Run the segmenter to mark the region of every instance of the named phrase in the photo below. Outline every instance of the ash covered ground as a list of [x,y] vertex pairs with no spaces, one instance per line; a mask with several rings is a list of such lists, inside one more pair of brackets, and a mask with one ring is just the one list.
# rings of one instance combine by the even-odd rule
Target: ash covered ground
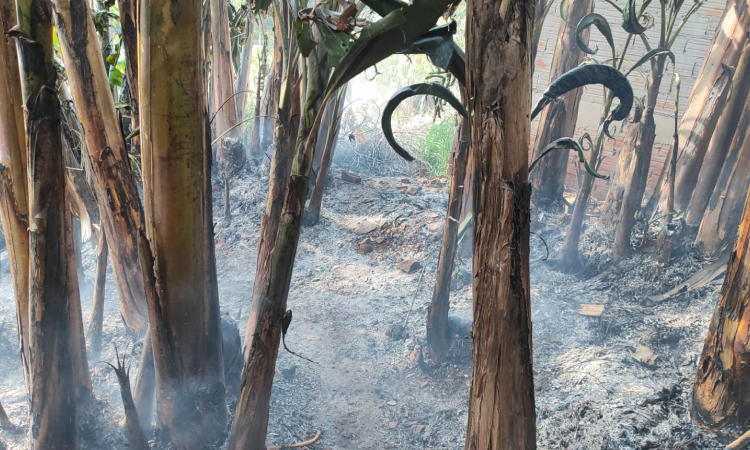
[[[433,287],[447,200],[447,179],[373,175],[361,170],[362,184],[349,184],[340,179],[341,170],[358,168],[335,166],[329,180],[320,225],[303,229],[289,300],[294,318],[285,341],[291,350],[315,361],[315,365],[282,350],[279,359],[272,400],[268,445],[285,445],[307,440],[321,430],[321,437],[310,449],[342,450],[361,449],[463,449],[471,372],[470,333],[471,309],[470,254],[459,257],[451,302],[452,362],[436,369],[420,363],[419,350],[425,346],[425,318]],[[721,284],[721,277],[697,290],[656,303],[650,296],[668,291],[711,262],[689,252],[661,271],[651,255],[638,253],[621,265],[611,263],[611,236],[591,222],[580,244],[587,267],[578,274],[562,274],[545,258],[546,247],[532,234],[531,270],[534,359],[539,449],[717,449],[728,439],[701,432],[691,421],[689,395],[703,341]],[[237,320],[243,336],[255,273],[258,228],[265,205],[267,178],[244,173],[233,180],[231,190],[232,222],[223,224],[221,188],[214,190],[217,265],[222,311]],[[114,362],[114,345],[128,356],[134,382],[141,346],[126,333],[120,320],[111,268],[108,274],[103,353],[90,359],[95,400],[80,429],[83,450],[127,449],[125,432],[118,426],[123,417],[115,373],[100,361]],[[28,424],[24,385],[17,348],[14,303],[5,260],[0,289],[0,399],[20,431],[0,435],[8,449],[26,449]],[[545,238],[553,255],[562,244],[567,217],[538,211],[537,231]],[[95,256],[90,242],[84,245],[85,277],[82,295],[85,327],[88,323]],[[408,274],[398,268],[403,259],[416,259],[423,268]],[[581,314],[581,305],[604,305],[600,318]],[[645,346],[653,365],[641,361]]]

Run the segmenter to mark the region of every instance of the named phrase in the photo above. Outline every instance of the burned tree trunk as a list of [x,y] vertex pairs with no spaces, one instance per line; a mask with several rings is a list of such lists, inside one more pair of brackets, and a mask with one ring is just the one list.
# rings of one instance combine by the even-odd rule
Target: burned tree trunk
[[56,70],[53,65],[52,18],[51,6],[47,0],[19,0],[17,4],[19,24],[10,34],[16,39],[26,119],[29,193],[29,241],[30,263],[29,269],[30,365],[30,422],[32,448],[42,450],[50,449],[73,450],[78,448],[77,436],[76,389],[75,369],[71,343],[73,339],[66,239],[71,224],[67,223],[64,192],[63,154],[60,124],[60,105],[56,89]]
[[315,50],[303,60],[305,65],[302,71],[305,75],[304,105],[295,147],[292,151],[295,169],[301,168],[307,176],[288,176],[284,181],[288,183],[279,215],[275,242],[261,266],[259,259],[257,281],[259,273],[263,284],[256,290],[259,294],[257,303],[254,295],[252,309],[245,341],[246,366],[234,421],[227,450],[264,450],[268,424],[271,392],[279,349],[281,343],[282,321],[291,319],[286,310],[289,287],[309,181],[309,170],[311,159],[300,162],[299,156],[305,154],[310,135],[318,132],[319,122],[314,122],[322,105],[322,97],[329,75],[327,54],[323,46],[316,46]]
[[642,138],[642,129],[644,125],[642,114],[635,113],[631,119],[632,121],[628,126],[623,141],[618,160],[618,164],[613,175],[610,180],[610,186],[603,206],[600,222],[608,228],[615,228],[619,221],[620,212],[627,184],[633,171],[633,167],[635,162],[635,149],[639,147],[639,142]]
[[83,126],[88,154],[94,174],[94,188],[102,217],[103,228],[111,244],[112,263],[119,295],[121,313],[127,327],[139,336],[145,331],[146,319],[146,309],[142,270],[138,260],[137,241],[138,230],[143,227],[143,217],[137,189],[131,173],[130,164],[102,59],[91,55],[99,55],[98,41],[91,12],[85,0],[54,0],[55,16],[62,53],[75,105]]
[[704,160],[710,139],[718,119],[716,112],[722,109],[722,102],[726,102],[726,95],[716,95],[723,90],[720,85],[727,83],[722,79],[726,66],[736,66],[747,31],[750,26],[750,3],[746,0],[730,0],[727,6],[705,59],[700,70],[687,104],[679,130],[680,134],[680,141],[685,143],[678,165],[676,184],[675,209],[685,211],[692,195],[699,172]]
[[[299,109],[295,108],[294,99],[298,92],[295,81],[297,70],[294,68],[282,78],[286,89],[281,90],[281,83],[270,88],[280,95],[284,91],[284,97],[274,101],[279,106],[275,132],[266,206],[266,212],[261,219],[256,272],[250,309],[244,344],[246,361],[248,357],[251,341],[256,327],[258,311],[261,305],[262,291],[269,278],[271,252],[274,248],[289,177],[297,134],[294,130],[295,116],[299,119]],[[275,18],[275,37],[274,74],[281,74],[283,69],[284,52],[289,52],[289,48],[284,48],[280,28],[280,20]]]
[[150,330],[147,328],[140,360],[138,372],[134,389],[134,403],[135,403],[142,429],[148,433],[151,429],[151,424],[152,414],[154,407],[155,385],[155,372],[152,341]]
[[[0,105],[0,164],[4,167],[0,167],[0,214],[8,255],[11,277],[15,298],[20,351],[27,392],[30,386],[29,373],[30,356],[29,347],[29,249],[27,187],[27,159],[21,89],[17,52],[15,43],[11,40],[0,41]],[[15,2],[11,0],[0,0],[0,32],[4,37],[17,24]]]
[[742,214],[742,210],[750,184],[747,174],[750,173],[750,97],[745,99],[744,107],[739,120],[733,128],[736,128],[724,165],[706,209],[703,213],[695,243],[707,255],[716,255],[730,249],[736,236]]
[[[138,33],[137,0],[118,0],[119,19],[126,58],[126,65],[127,85],[130,109],[131,129],[135,130],[140,127],[138,97],[139,93],[138,72]],[[131,139],[131,145],[139,152],[140,146],[140,136],[136,136]]]
[[457,245],[457,236],[460,222],[462,202],[469,150],[470,131],[468,122],[466,118],[460,117],[454,142],[454,156],[449,195],[441,247],[439,255],[436,280],[430,305],[428,311],[426,325],[426,333],[429,353],[432,359],[437,365],[444,361],[449,345],[447,338],[448,315],[450,306],[450,291],[453,266]]
[[104,230],[100,228],[97,249],[97,255],[95,271],[95,279],[93,299],[88,331],[92,354],[98,355],[101,349],[102,330],[104,311],[104,299],[106,280],[106,276],[108,252],[108,246]]
[[715,428],[734,423],[744,425],[750,420],[750,354],[750,335],[747,331],[750,320],[750,258],[750,204],[746,201],[737,239],[729,261],[726,277],[710,325],[698,367],[698,371],[693,389],[693,408],[697,419],[705,424]]
[[[150,331],[153,349],[159,422],[165,432],[165,438],[181,450],[201,449],[222,437],[227,422],[218,291],[214,254],[212,206],[210,133],[204,94],[201,0],[144,0],[141,4],[141,58],[140,91],[144,193],[148,243],[143,242],[143,233],[139,234],[139,249],[142,267],[154,267],[154,272],[144,271],[146,285],[157,289],[147,290]],[[188,409],[196,413],[185,414]]]
[[710,156],[703,165],[691,199],[687,208],[685,219],[688,224],[695,224],[700,222],[705,212],[723,166],[725,164],[733,137],[738,129],[737,125],[746,104],[750,90],[750,39],[746,38],[733,80],[733,86],[731,95],[727,103],[719,123],[709,151]]
[[[593,0],[572,0],[565,4],[565,21],[561,21],[549,79],[550,83],[578,65],[583,54],[576,42],[576,28],[569,24],[577,24],[581,18],[593,11]],[[533,154],[535,159],[553,140],[566,136],[574,136],[579,104],[583,91],[579,89],[575,89],[550,105],[541,115]],[[567,171],[569,150],[559,150],[543,158],[530,178],[533,186],[533,199],[536,206],[545,206],[561,202],[563,198],[564,188]],[[583,32],[584,42],[588,43],[589,29]]]
[[328,124],[325,141],[320,159],[320,163],[314,185],[305,216],[305,224],[314,225],[319,222],[322,203],[325,187],[337,141],[340,125],[342,105],[346,95],[347,86],[343,86],[339,91],[333,104],[329,104],[330,112],[328,116]]
[[531,30],[535,3],[528,0],[505,0],[500,3],[489,0],[474,0],[467,5],[467,91],[474,93],[471,145],[474,156],[474,233],[473,368],[465,449],[470,450],[513,449],[534,449],[536,432],[532,360],[529,273],[530,186],[528,180],[529,115],[531,102]]
[[[209,0],[210,6],[211,22],[212,63],[211,67],[213,88],[212,96],[213,106],[213,111],[216,115],[215,138],[222,136],[236,138],[239,134],[237,127],[229,131],[238,121],[237,100],[235,96],[233,79],[227,5],[227,1],[221,0]],[[222,145],[220,138],[218,145]]]
[[126,419],[128,442],[128,446],[130,450],[148,450],[149,446],[143,429],[140,422],[133,398],[130,386],[129,369],[124,366],[124,359],[120,358],[116,348],[117,366],[109,364],[116,374],[120,388],[122,401]]
[[633,162],[628,182],[626,182],[619,213],[619,218],[615,232],[613,255],[615,261],[620,260],[628,256],[631,250],[630,239],[633,226],[635,222],[635,213],[640,207],[646,187],[656,129],[654,118],[654,113],[665,66],[666,55],[658,56],[652,64],[647,93],[647,101],[642,124],[632,124],[637,130],[638,136],[635,140],[635,145],[632,149],[632,156],[626,155],[627,151],[623,149],[622,158],[632,158]]

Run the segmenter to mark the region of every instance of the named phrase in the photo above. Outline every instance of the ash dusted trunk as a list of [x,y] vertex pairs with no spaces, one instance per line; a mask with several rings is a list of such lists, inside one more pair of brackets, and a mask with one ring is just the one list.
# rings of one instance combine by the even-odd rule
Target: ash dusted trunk
[[727,103],[719,123],[714,137],[711,142],[709,153],[710,157],[704,162],[684,219],[689,224],[699,223],[703,217],[723,166],[725,164],[733,137],[738,129],[737,125],[746,104],[750,87],[750,40],[746,38],[743,47],[739,61],[734,75],[732,93]]
[[426,334],[430,356],[435,363],[439,364],[444,361],[449,345],[447,338],[448,315],[450,306],[450,291],[453,266],[457,245],[457,235],[460,224],[459,219],[462,213],[462,199],[465,188],[464,181],[466,174],[469,151],[470,130],[468,120],[460,116],[456,136],[453,143],[454,151],[454,156],[447,210],[438,262],[436,280],[430,305],[428,311],[426,325]]
[[528,176],[529,119],[531,100],[531,36],[535,2],[528,0],[472,0],[467,6],[467,91],[474,93],[471,145],[474,156],[474,208],[473,367],[465,450],[515,449],[536,449],[536,421],[533,380],[529,272],[530,186]]
[[325,187],[336,145],[340,127],[342,104],[345,101],[347,86],[343,86],[339,91],[333,104],[329,104],[330,110],[330,114],[326,114],[327,122],[327,130],[325,135],[326,139],[321,153],[319,166],[314,185],[305,216],[305,224],[317,224],[319,221]]
[[151,336],[150,329],[147,328],[140,360],[138,368],[138,372],[134,388],[134,401],[142,429],[147,433],[151,430],[152,414],[154,407],[155,385],[155,372],[152,341]]
[[642,132],[644,125],[643,117],[632,117],[632,122],[628,125],[618,159],[618,163],[612,176],[610,181],[610,185],[602,210],[600,222],[608,228],[615,228],[619,221],[619,216],[628,182],[633,172],[635,162],[635,149],[639,146],[639,142],[642,138]]
[[305,66],[302,71],[306,76],[303,108],[295,147],[292,153],[294,157],[294,170],[302,170],[306,176],[296,176],[297,172],[285,179],[288,183],[278,221],[276,239],[263,264],[258,263],[258,273],[262,270],[261,279],[263,283],[257,290],[260,295],[257,303],[254,296],[245,343],[246,365],[234,420],[227,450],[264,450],[269,418],[270,398],[281,339],[281,322],[286,314],[286,305],[307,192],[312,155],[301,162],[300,155],[307,155],[308,138],[314,133],[316,139],[320,124],[316,119],[323,102],[322,96],[329,76],[327,54],[322,45],[317,47],[304,61]]
[[[242,49],[239,70],[237,76],[235,90],[237,93],[237,108],[239,120],[244,120],[246,112],[248,92],[243,92],[248,90],[249,86],[253,43],[254,21],[248,16],[246,30],[247,37]],[[257,101],[256,106],[257,109]]]
[[747,329],[750,324],[750,261],[750,207],[746,200],[737,238],[729,262],[726,276],[710,325],[698,367],[698,371],[693,389],[693,410],[698,421],[717,429],[729,424],[745,425],[750,418],[750,354],[750,334]]
[[[142,267],[154,267],[154,272],[144,271],[146,285],[157,289],[146,290],[156,378],[157,420],[166,432],[166,438],[179,450],[197,450],[214,443],[223,435],[227,421],[218,292],[214,254],[212,204],[210,179],[211,168],[210,134],[204,92],[201,0],[144,0],[141,4],[141,55],[140,92],[144,193],[148,242],[143,242],[143,233],[139,234]],[[193,408],[201,413],[185,415],[185,408]]]
[[724,71],[722,65],[736,66],[745,37],[750,27],[750,0],[732,0],[727,3],[726,9],[718,26],[708,54],[705,58],[687,104],[679,130],[680,141],[685,143],[678,164],[675,195],[675,209],[684,211],[687,207],[692,195],[708,146],[704,134],[708,133],[707,139],[710,140],[712,132],[711,124],[715,128],[716,112],[721,110],[722,95],[716,95],[717,87]]
[[29,253],[30,381],[30,422],[32,448],[40,450],[52,449],[73,450],[78,448],[77,435],[76,378],[71,343],[73,338],[66,238],[70,231],[66,218],[63,161],[60,121],[60,105],[56,89],[56,70],[53,65],[52,18],[51,5],[45,0],[21,0],[17,2],[18,26],[10,33],[16,40],[26,117],[29,195]]
[[750,97],[745,99],[745,103],[739,120],[735,125],[736,130],[720,175],[702,218],[695,243],[702,250],[704,254],[714,256],[729,250],[733,243],[738,229],[750,182],[747,175],[750,171]]
[[[0,131],[0,164],[5,167],[0,170],[0,214],[8,255],[11,277],[15,298],[20,351],[27,392],[30,386],[29,371],[30,358],[29,347],[29,249],[27,185],[27,159],[21,89],[18,61],[15,41],[7,39],[0,42]],[[0,0],[0,32],[4,37],[17,24],[15,2],[11,0]]]
[[[211,25],[212,63],[211,67],[213,88],[212,97],[213,111],[216,115],[215,120],[215,138],[222,136],[236,138],[239,134],[238,128],[228,131],[232,127],[238,122],[238,115],[237,100],[234,94],[234,80],[232,70],[231,51],[228,19],[227,0],[209,0],[210,5]],[[222,145],[220,140],[218,145]]]
[[261,118],[262,115],[269,115],[268,107],[271,91],[270,87],[272,77],[267,72],[267,53],[268,41],[264,31],[263,34],[263,44],[258,67],[257,78],[257,82],[255,92],[254,115],[251,137],[249,143],[250,146],[248,155],[256,159],[262,157],[261,146],[261,123],[265,124],[268,118]]
[[[569,24],[577,24],[581,18],[593,11],[593,0],[568,0],[565,5],[565,16],[568,21],[561,21],[549,79],[550,83],[565,73],[577,67],[583,54],[576,42],[576,28]],[[578,113],[579,103],[583,92],[580,88],[567,93],[558,101],[553,102],[542,114],[537,131],[537,137],[533,153],[534,159],[553,141],[559,138],[574,135]],[[531,177],[534,205],[545,206],[562,202],[567,171],[569,150],[557,150],[541,160]],[[588,43],[589,29],[583,32],[584,42]]]
[[613,256],[615,261],[621,260],[629,255],[631,250],[630,240],[636,212],[641,206],[646,186],[655,136],[656,128],[654,120],[654,113],[661,83],[662,82],[666,56],[658,56],[651,66],[651,72],[647,94],[646,108],[643,114],[643,124],[630,124],[638,129],[632,156],[623,151],[620,156],[633,159],[632,167],[624,191],[615,233]]
[[143,215],[138,193],[131,173],[130,162],[110,91],[104,64],[101,58],[88,56],[98,54],[99,46],[91,12],[85,0],[54,0],[55,16],[60,44],[68,78],[71,84],[74,103],[83,127],[88,154],[94,174],[94,188],[102,217],[103,228],[111,244],[112,264],[120,299],[120,311],[127,327],[137,335],[143,334],[147,320],[142,270],[138,260],[137,241],[138,229],[143,227]]

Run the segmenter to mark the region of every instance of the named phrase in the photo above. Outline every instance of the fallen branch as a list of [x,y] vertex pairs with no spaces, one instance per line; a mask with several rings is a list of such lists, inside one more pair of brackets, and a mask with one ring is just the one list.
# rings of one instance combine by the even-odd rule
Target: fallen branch
[[746,447],[750,444],[750,430],[746,432],[736,440],[727,446],[726,446],[724,450],[740,450]]
[[321,435],[321,431],[317,431],[316,435],[312,439],[305,441],[286,446],[271,446],[267,447],[267,450],[279,450],[293,448],[299,448],[311,445],[319,439]]

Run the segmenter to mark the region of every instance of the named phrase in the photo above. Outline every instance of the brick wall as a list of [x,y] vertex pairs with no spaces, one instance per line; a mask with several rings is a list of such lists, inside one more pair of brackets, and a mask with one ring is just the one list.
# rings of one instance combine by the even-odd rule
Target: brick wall
[[[672,49],[676,59],[676,68],[668,62],[655,113],[657,132],[649,175],[649,183],[646,195],[650,193],[658,177],[665,158],[671,146],[674,124],[673,119],[674,77],[675,69],[681,78],[680,108],[683,112],[705,55],[708,51],[726,4],[726,0],[708,0],[684,27]],[[555,1],[545,22],[539,45],[533,82],[535,99],[545,90],[549,83],[549,69],[551,65],[559,28],[562,21],[559,11],[559,1]],[[575,135],[587,132],[595,136],[602,109],[602,89],[598,87],[584,88]],[[605,16],[611,25],[618,55],[624,46],[627,34],[620,26],[621,15],[610,5],[605,2],[597,2],[595,11]],[[615,123],[610,129],[617,130],[616,139],[608,141],[603,153],[605,157],[599,172],[612,175],[624,134],[624,123]],[[592,27],[589,47],[600,49],[600,53],[592,57],[599,62],[604,62],[610,54],[608,45],[596,28]],[[627,68],[647,52],[641,40],[637,38],[630,44],[623,67]],[[566,190],[573,194],[577,189],[575,171],[576,157],[571,153],[566,181]],[[637,71],[629,76],[636,96],[645,97],[645,80]],[[596,180],[594,196],[602,201],[607,194],[608,181]],[[653,48],[658,47],[658,23],[646,33]],[[536,138],[539,119],[532,123],[532,145]],[[647,11],[657,12],[659,3],[654,1]],[[642,66],[645,76],[650,70],[650,65]],[[689,8],[690,2],[686,1],[682,12]]]

